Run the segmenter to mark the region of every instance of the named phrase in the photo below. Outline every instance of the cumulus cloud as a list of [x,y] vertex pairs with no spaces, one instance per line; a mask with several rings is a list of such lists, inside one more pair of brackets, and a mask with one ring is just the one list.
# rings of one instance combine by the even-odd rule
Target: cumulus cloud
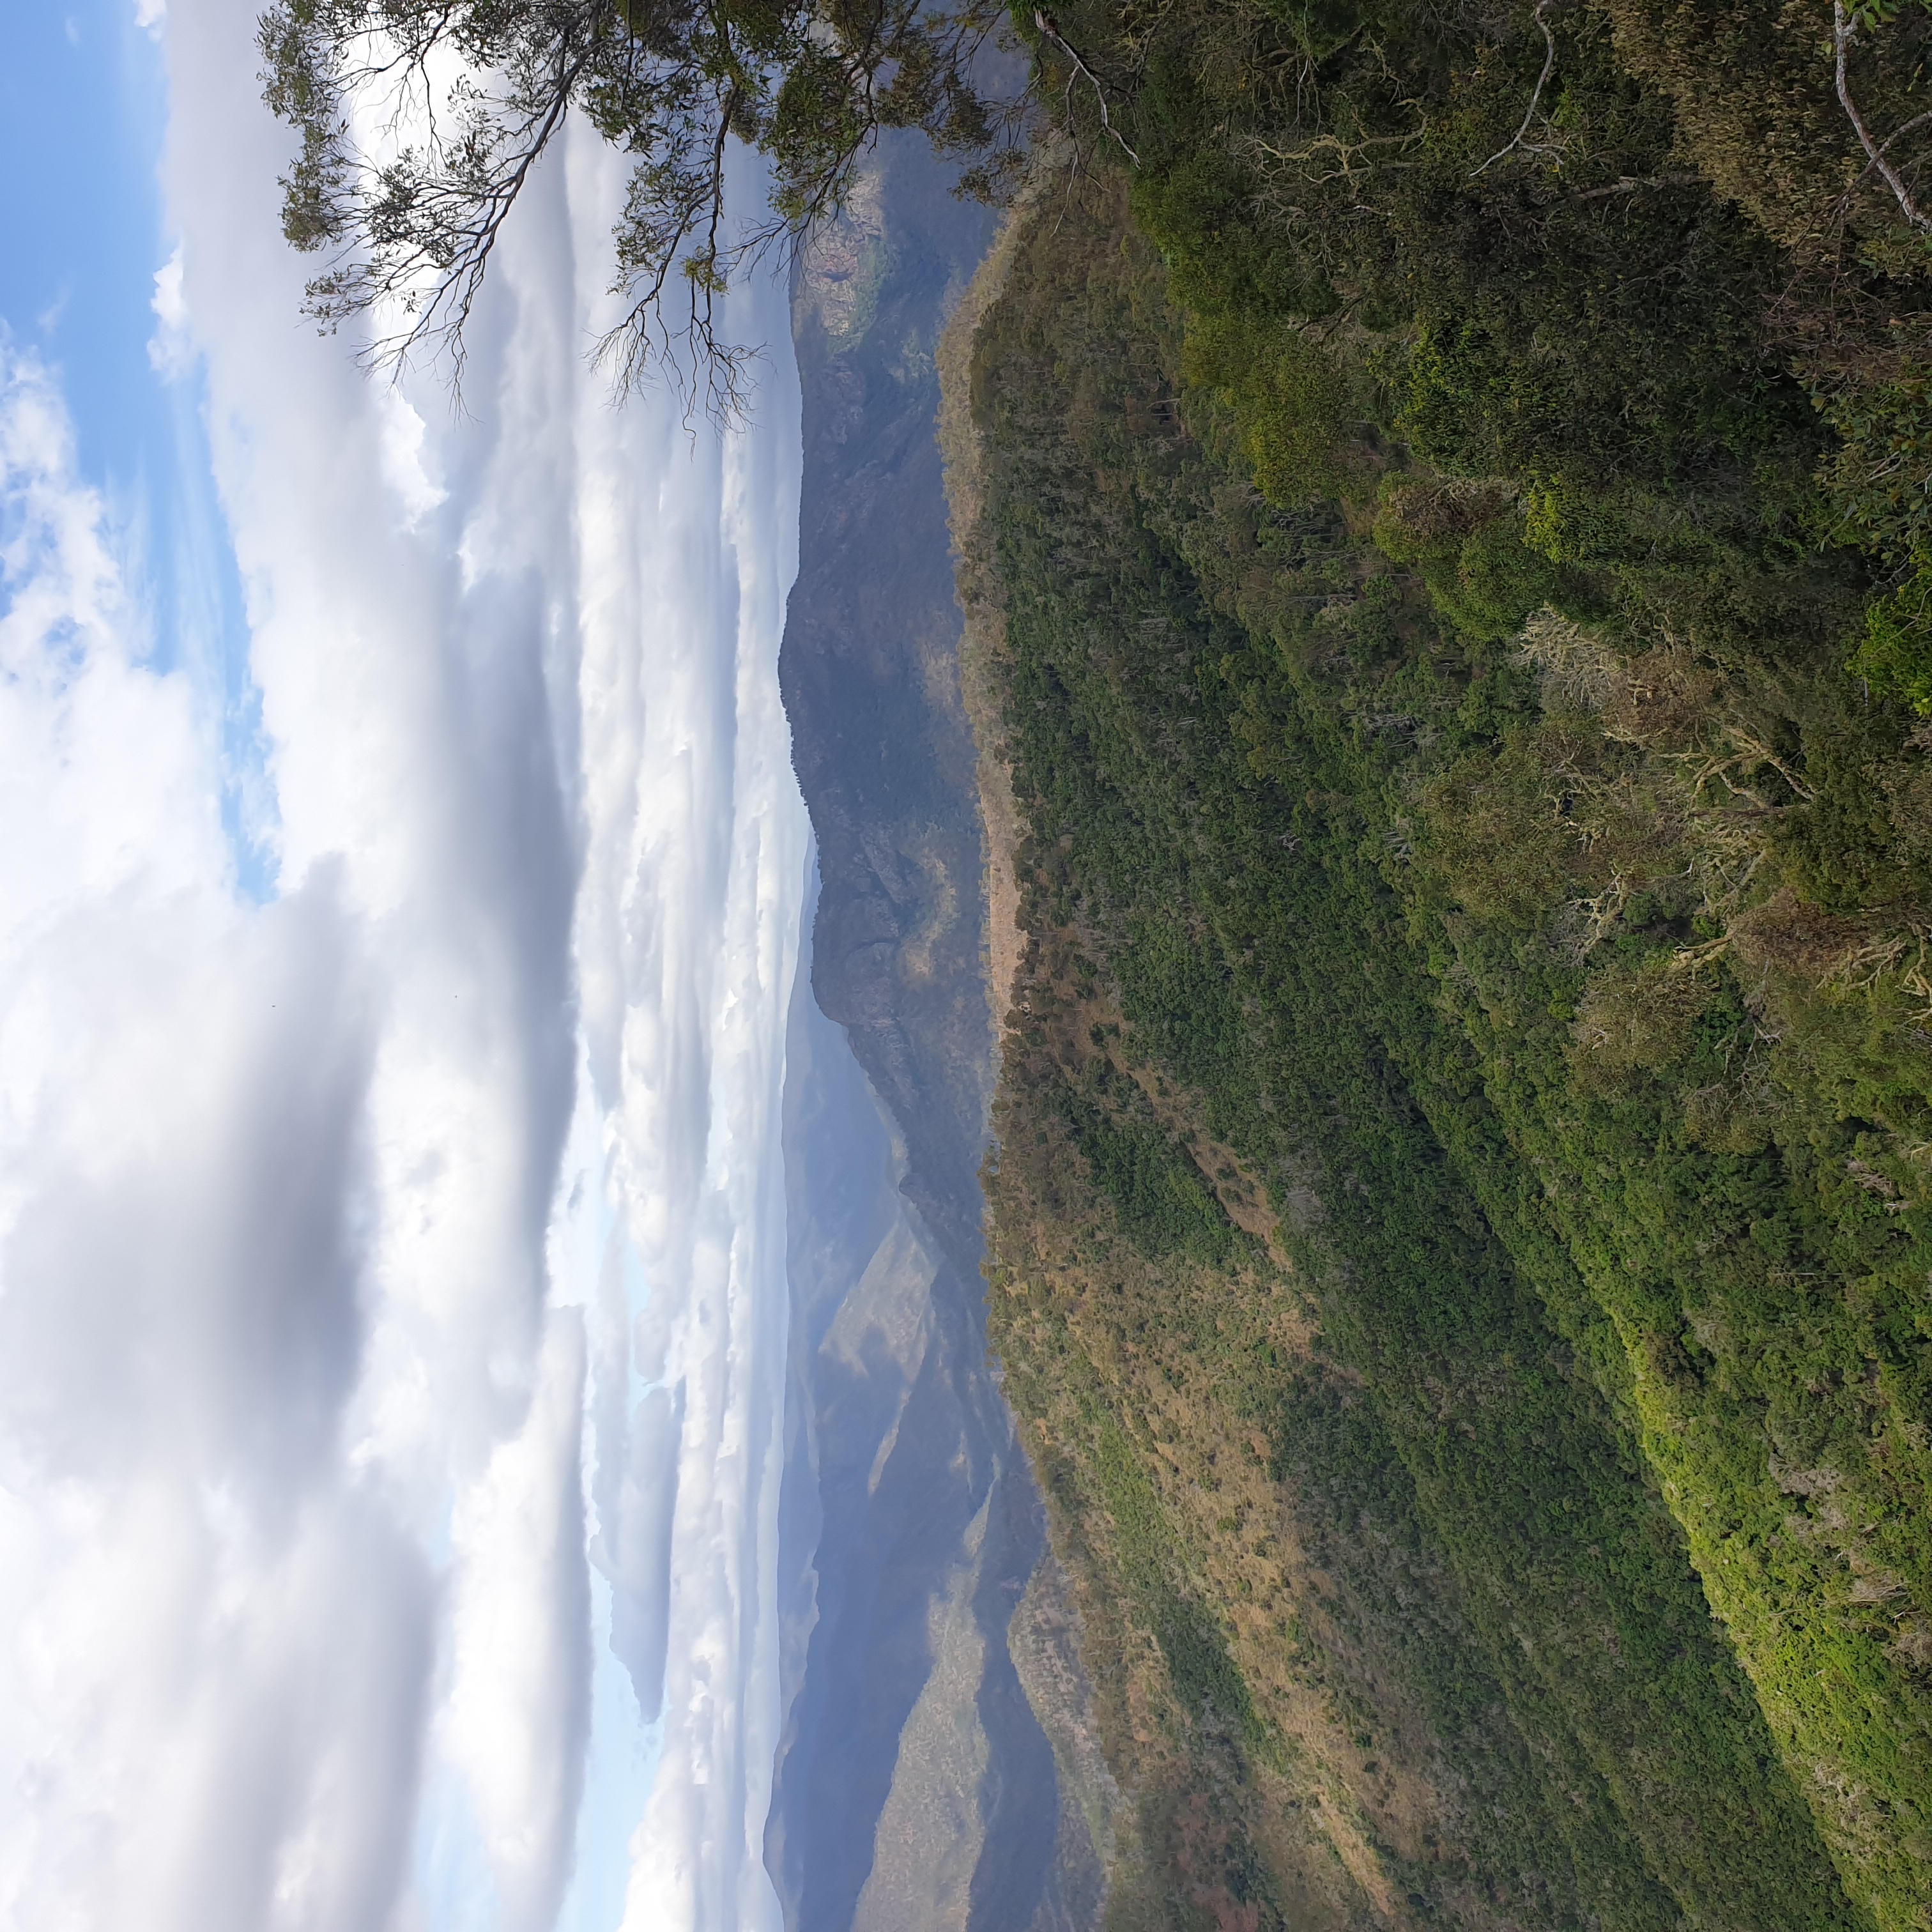
[[589,1682],[572,1645],[559,1638],[589,1627],[580,1462],[584,1354],[583,1323],[575,1310],[559,1310],[549,1322],[536,1396],[525,1430],[496,1448],[482,1478],[465,1492],[455,1512],[452,1540],[463,1556],[455,1570],[449,1695],[441,1717],[441,1754],[463,1771],[496,1883],[499,1926],[508,1932],[550,1924],[558,1908],[580,1788],[582,1748],[588,1721]]
[[148,361],[158,374],[170,379],[183,375],[190,364],[193,354],[192,336],[184,294],[184,266],[180,245],[177,244],[166,262],[154,274],[154,292],[150,305],[158,326],[148,344]]
[[[554,1923],[570,1880],[591,1703],[591,1556],[609,1582],[612,1654],[662,1730],[662,1770],[634,1831],[627,1924],[726,1928],[778,1922],[760,1851],[777,1726],[776,1518],[786,1312],[780,1096],[809,845],[775,672],[796,536],[797,399],[782,287],[741,291],[734,326],[774,345],[756,423],[728,436],[692,430],[669,394],[616,410],[584,353],[600,321],[617,165],[587,136],[536,180],[472,329],[464,414],[430,381],[385,389],[298,321],[302,270],[278,232],[284,136],[258,107],[251,0],[177,0],[142,14],[166,39],[172,106],[164,178],[181,246],[155,280],[157,370],[202,364],[216,479],[244,591],[276,824],[272,902],[244,903],[221,824],[222,740],[193,668],[160,674],[104,506],[80,481],[56,384],[9,347],[0,375],[0,1926],[327,1929],[434,1925],[481,1895],[499,1932]],[[554,1280],[559,1168],[582,1065],[614,1271],[602,1292]],[[477,1870],[440,1890],[424,1838],[459,1813]]]
[[0,1577],[10,1636],[0,1696],[0,1760],[11,1800],[0,1834],[0,1910],[17,1926],[368,1924],[394,1888],[404,1857],[430,1623],[431,1582],[420,1554],[335,1464],[334,1432],[359,1355],[364,1105],[374,1042],[368,986],[334,876],[327,868],[260,916],[237,910],[194,698],[182,680],[149,670],[100,502],[74,478],[71,433],[46,372],[9,350],[0,357],[0,496],[6,608],[0,626]]

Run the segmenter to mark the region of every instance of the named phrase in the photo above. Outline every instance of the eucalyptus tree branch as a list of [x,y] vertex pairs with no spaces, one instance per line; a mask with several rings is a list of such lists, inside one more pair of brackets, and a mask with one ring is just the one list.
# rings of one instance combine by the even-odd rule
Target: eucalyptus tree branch
[[[365,324],[364,363],[397,368],[421,350],[442,356],[460,382],[465,331],[503,229],[537,166],[573,114],[632,158],[631,180],[613,241],[622,318],[598,346],[621,390],[686,351],[712,378],[714,398],[734,408],[748,352],[722,341],[716,327],[718,298],[773,247],[794,246],[842,206],[861,157],[883,129],[920,128],[940,150],[976,160],[968,182],[994,194],[1010,172],[1024,104],[988,100],[974,85],[974,63],[1005,15],[993,0],[272,0],[258,28],[266,100],[300,137],[300,151],[284,181],[284,231],[294,247],[327,258],[307,288],[305,310],[326,330]],[[770,206],[727,221],[726,165],[734,139],[765,154],[772,168]]]
[[1843,0],[1833,0],[1834,46],[1836,90],[1838,100],[1858,136],[1871,167],[1876,169],[1891,189],[1909,224],[1922,231],[1932,231],[1932,220],[1918,208],[1900,173],[1887,157],[1886,152],[1897,134],[1882,146],[1874,141],[1851,94],[1847,76],[1847,54],[1856,36],[1856,22],[1846,13]]
[[1036,28],[1064,54],[1079,74],[1089,82],[1094,90],[1102,127],[1137,167],[1139,164],[1139,156],[1112,122],[1106,100],[1106,87],[1078,53],[1064,38],[1050,16],[1042,9],[1036,8],[1034,17]]
[[[1520,126],[1510,141],[1472,171],[1468,178],[1474,179],[1509,154],[1524,147],[1525,139],[1536,113],[1543,90],[1553,73],[1557,53],[1556,44],[1546,16],[1550,0],[1538,0],[1533,16],[1546,41],[1546,58]],[[1526,149],[1525,152],[1545,152],[1540,149]]]

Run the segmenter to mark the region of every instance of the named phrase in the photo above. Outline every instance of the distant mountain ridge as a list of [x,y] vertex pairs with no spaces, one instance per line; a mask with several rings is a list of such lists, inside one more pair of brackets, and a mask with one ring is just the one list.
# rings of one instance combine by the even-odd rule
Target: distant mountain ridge
[[1016,1605],[1029,1611],[1012,1637],[1036,1683],[1077,1684],[1078,1658],[1049,1576],[1027,1595],[1046,1549],[1040,1502],[986,1354],[979,1179],[994,1067],[984,960],[985,886],[974,751],[958,686],[960,632],[935,428],[938,338],[992,238],[988,212],[958,200],[922,140],[882,143],[839,220],[816,240],[795,280],[794,331],[805,402],[801,554],[779,667],[797,772],[817,835],[820,880],[812,932],[811,994],[794,1011],[788,1079],[794,1357],[780,1591],[788,1616],[787,1714],[765,1849],[791,1932],[1068,1932],[1096,1922],[1102,1880],[1084,1811],[1059,1789],[1053,1748],[1030,1708],[1009,1644]]

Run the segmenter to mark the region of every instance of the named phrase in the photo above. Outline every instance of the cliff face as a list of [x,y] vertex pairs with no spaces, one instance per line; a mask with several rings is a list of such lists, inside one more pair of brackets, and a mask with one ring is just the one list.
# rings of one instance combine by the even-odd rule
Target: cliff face
[[1044,1550],[1041,1508],[986,1355],[979,1180],[994,1061],[983,957],[985,888],[974,750],[958,688],[959,634],[935,427],[938,338],[991,238],[991,218],[954,200],[922,140],[884,143],[839,224],[817,242],[795,287],[794,328],[805,400],[802,549],[779,668],[799,777],[817,836],[821,884],[812,933],[812,1011],[796,1016],[792,1048],[799,1100],[789,1129],[794,1283],[794,1443],[785,1486],[788,1716],[766,1837],[766,1859],[796,1931],[1009,1931],[1090,1924],[1100,1902],[1100,1868],[1079,1804],[1060,1792],[1050,1744],[1014,1668],[1042,1647],[1028,1590]]

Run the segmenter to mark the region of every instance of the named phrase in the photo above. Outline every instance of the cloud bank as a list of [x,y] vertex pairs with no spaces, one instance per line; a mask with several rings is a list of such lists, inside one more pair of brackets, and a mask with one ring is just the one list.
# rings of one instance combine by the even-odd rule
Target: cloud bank
[[775,674],[796,539],[797,401],[782,290],[745,290],[735,326],[773,345],[756,423],[729,438],[688,428],[670,396],[616,411],[583,351],[598,329],[618,172],[595,138],[572,144],[533,185],[471,335],[464,416],[433,385],[385,389],[297,322],[302,273],[276,226],[282,139],[256,105],[252,0],[173,0],[164,20],[172,109],[164,176],[180,249],[164,269],[164,379],[201,368],[216,478],[244,588],[276,825],[276,891],[260,906],[237,890],[219,708],[187,668],[159,671],[112,520],[81,477],[56,379],[9,346],[0,353],[0,1924],[23,1928],[540,1928],[556,1922],[571,1882],[596,1673],[621,1669],[659,1767],[629,1841],[626,1925],[724,1928],[778,1923],[760,1854],[778,1719],[776,1540],[786,1311],[780,1096],[809,844]]

